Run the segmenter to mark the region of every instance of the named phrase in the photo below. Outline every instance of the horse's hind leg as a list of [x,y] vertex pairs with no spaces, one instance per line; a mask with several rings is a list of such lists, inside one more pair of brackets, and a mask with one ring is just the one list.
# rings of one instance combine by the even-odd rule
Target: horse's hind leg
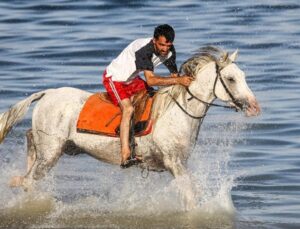
[[28,165],[27,174],[18,181],[20,181],[19,186],[22,185],[25,190],[30,189],[34,183],[34,181],[39,180],[45,176],[49,171],[56,163],[62,154],[63,146],[65,142],[55,137],[47,135],[48,136],[41,136],[32,139],[32,147],[30,147],[30,152],[28,156]]
[[[32,129],[30,129],[26,132],[27,142],[27,174],[30,171],[36,159],[36,151],[33,139]],[[17,187],[21,185],[23,185],[22,184],[24,177],[22,176],[15,176],[11,178],[10,182],[10,186],[13,187]]]
[[36,149],[34,144],[32,130],[30,129],[27,133],[26,135],[27,139],[27,174],[30,171],[35,161],[37,156],[36,155]]

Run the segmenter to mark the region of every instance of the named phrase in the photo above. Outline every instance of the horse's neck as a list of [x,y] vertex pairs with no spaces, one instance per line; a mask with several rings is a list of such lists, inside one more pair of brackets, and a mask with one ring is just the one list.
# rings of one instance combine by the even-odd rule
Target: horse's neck
[[210,103],[215,99],[214,90],[214,85],[216,77],[216,70],[215,63],[211,62],[206,65],[200,70],[195,78],[195,81],[190,85],[189,90],[198,98],[206,102]]
[[208,103],[212,103],[215,98],[214,89],[214,85],[216,77],[216,72],[215,63],[209,63],[200,70],[195,78],[195,81],[190,85],[189,89],[192,95],[205,102],[199,102],[196,98],[192,99],[190,95],[187,93],[184,99],[186,101],[190,99],[187,104],[187,108],[194,116],[201,117],[201,121],[197,119],[190,119],[190,135],[191,143],[194,144],[196,140],[199,133],[200,127],[205,116],[209,108]]
[[[175,97],[176,100],[185,107],[187,106],[194,112],[201,112],[205,107],[206,109],[206,104],[200,102],[195,99],[190,100],[191,95],[181,86],[176,85],[169,87],[160,89],[156,96],[152,117],[154,119],[158,118],[169,108],[174,107],[169,104],[174,103],[173,98]],[[192,83],[189,88],[189,91],[196,97],[210,104],[215,98],[214,89],[214,85],[216,77],[216,72],[215,63],[211,62],[206,65],[200,70]]]
[[[189,100],[190,96],[184,88],[177,86],[173,86],[159,92],[161,94],[157,95],[153,118],[157,121],[160,120],[160,124],[163,123],[172,123],[172,125],[167,127],[172,133],[177,131],[171,131],[171,129],[177,130],[179,138],[183,135],[179,133],[184,133],[191,140],[195,139],[198,133],[199,127],[201,123],[198,119],[193,118],[180,109],[178,105],[175,104],[174,99],[178,102],[183,109],[191,115],[199,117],[204,116],[207,111],[207,104],[200,102],[195,99]],[[209,103],[214,100],[214,94],[213,92],[215,76],[216,76],[214,63],[208,64],[200,71],[196,77],[195,81],[190,85],[189,89],[193,95],[202,100]]]
[[[191,85],[190,84],[189,90],[192,94],[186,93],[179,97],[179,100],[181,96],[181,102],[182,104],[186,104],[186,109],[194,116],[199,117],[204,116],[207,111],[208,105],[207,107],[207,103],[212,103],[215,98],[214,89],[214,85],[216,77],[216,72],[215,65],[214,63],[210,63],[206,65],[199,71]],[[197,98],[193,98],[192,99],[191,94],[196,97]],[[198,101],[201,100],[205,102]]]

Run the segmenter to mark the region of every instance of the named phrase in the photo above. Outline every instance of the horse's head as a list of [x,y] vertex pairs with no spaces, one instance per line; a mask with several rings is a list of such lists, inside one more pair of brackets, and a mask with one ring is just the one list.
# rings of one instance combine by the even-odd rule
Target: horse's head
[[192,57],[183,63],[181,67],[181,71],[188,75],[192,75],[195,79],[189,87],[190,92],[210,104],[216,97],[230,104],[230,105],[235,107],[239,110],[244,111],[247,116],[252,116],[260,114],[260,107],[254,95],[247,85],[244,72],[235,64],[237,57],[238,51],[236,51],[231,55],[219,48],[210,46],[201,49]]
[[214,87],[214,92],[215,96],[223,101],[229,102],[229,104],[235,107],[239,110],[244,111],[247,116],[254,116],[260,114],[260,107],[254,95],[248,86],[246,81],[245,74],[235,63],[238,53],[237,49],[233,54],[229,55],[227,54],[222,57],[224,58],[219,59],[216,64],[216,70],[217,75]]
[[192,76],[196,79],[190,86],[189,88],[194,94],[210,103],[214,98],[218,98],[226,102],[240,110],[245,112],[247,116],[252,116],[260,114],[260,107],[254,95],[248,86],[245,78],[245,74],[235,63],[239,51],[236,51],[230,55],[221,49],[216,47],[209,46],[201,49],[192,57],[182,64],[181,69],[184,73]]

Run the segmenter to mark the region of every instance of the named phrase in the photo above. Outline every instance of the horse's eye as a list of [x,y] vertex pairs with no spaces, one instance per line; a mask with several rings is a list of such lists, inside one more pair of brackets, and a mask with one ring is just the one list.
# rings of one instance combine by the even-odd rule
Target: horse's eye
[[226,79],[231,83],[234,83],[235,82],[234,78],[230,77]]

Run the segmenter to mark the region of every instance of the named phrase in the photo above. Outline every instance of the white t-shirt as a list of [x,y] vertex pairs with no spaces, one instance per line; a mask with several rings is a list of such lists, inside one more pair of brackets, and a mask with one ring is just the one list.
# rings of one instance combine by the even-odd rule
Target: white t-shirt
[[111,76],[113,81],[128,82],[137,76],[139,72],[146,70],[154,71],[154,67],[156,67],[162,63],[168,68],[171,73],[177,73],[176,56],[176,52],[174,46],[171,47],[170,51],[166,57],[160,56],[155,53],[154,44],[151,38],[143,38],[135,40],[131,43],[120,53],[118,57],[113,60],[108,66],[106,70],[107,73],[106,76],[109,77]]

